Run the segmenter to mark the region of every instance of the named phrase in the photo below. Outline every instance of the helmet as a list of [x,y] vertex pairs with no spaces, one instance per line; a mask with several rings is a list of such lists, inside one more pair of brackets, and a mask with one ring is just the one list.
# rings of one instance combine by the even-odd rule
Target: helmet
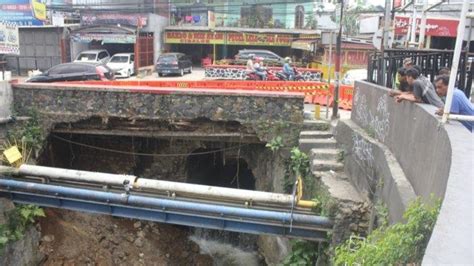
[[249,59],[254,60],[255,58],[255,54],[250,54],[249,57]]
[[258,62],[262,61],[264,59],[261,57],[255,57],[255,60]]
[[286,57],[284,58],[285,62],[291,63],[289,62],[291,62],[291,58],[290,57]]

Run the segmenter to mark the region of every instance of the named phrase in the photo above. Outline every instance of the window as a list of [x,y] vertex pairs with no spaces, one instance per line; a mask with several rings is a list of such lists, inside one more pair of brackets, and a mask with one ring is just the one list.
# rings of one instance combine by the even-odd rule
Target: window
[[304,27],[304,7],[301,5],[297,5],[295,11],[295,28],[300,29]]
[[99,60],[107,57],[108,56],[106,52],[100,52],[98,58]]
[[241,7],[241,26],[245,26],[255,28],[262,28],[269,25],[272,20],[273,10],[271,6],[259,5],[253,5],[249,6],[245,6]]

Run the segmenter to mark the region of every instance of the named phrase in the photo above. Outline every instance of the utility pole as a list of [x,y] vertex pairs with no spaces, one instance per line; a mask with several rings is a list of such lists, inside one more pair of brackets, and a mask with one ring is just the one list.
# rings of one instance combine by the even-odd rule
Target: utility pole
[[426,31],[426,22],[427,16],[428,0],[424,0],[424,2],[422,10],[422,16],[420,24],[420,28],[419,39],[418,47],[419,49],[423,49],[424,47]]
[[338,107],[339,93],[340,83],[341,61],[341,48],[342,34],[343,18],[344,0],[341,0],[340,21],[339,32],[337,37],[336,48],[335,72],[335,86],[334,93],[333,106],[333,110],[332,119],[337,119],[338,115]]
[[383,48],[392,48],[390,47],[389,46],[389,42],[391,27],[391,13],[390,15],[391,7],[391,0],[385,0],[385,18],[384,22],[383,39]]

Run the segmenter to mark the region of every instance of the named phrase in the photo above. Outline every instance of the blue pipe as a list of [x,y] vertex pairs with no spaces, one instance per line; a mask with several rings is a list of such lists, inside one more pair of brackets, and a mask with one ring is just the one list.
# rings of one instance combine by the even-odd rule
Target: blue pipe
[[[180,200],[174,200],[133,195],[129,195],[107,192],[92,190],[58,186],[19,181],[8,179],[0,179],[0,187],[6,188],[6,190],[15,189],[41,194],[48,194],[60,197],[68,197],[77,199],[98,201],[115,204],[130,205],[164,209],[173,209],[203,213],[211,213],[217,215],[223,216],[242,217],[256,219],[271,220],[283,223],[289,224],[291,219],[291,213],[287,212],[283,212],[242,208],[214,204],[189,202]],[[332,223],[329,219],[325,217],[301,214],[293,214],[293,223],[299,223],[313,225],[329,229],[332,228]]]

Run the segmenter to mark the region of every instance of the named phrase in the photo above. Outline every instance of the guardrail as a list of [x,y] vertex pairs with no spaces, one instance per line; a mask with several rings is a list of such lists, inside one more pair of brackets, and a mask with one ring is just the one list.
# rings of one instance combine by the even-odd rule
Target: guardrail
[[[319,104],[325,106],[327,105],[332,106],[335,85],[321,82],[306,82],[284,81],[253,81],[231,80],[186,81],[149,81],[125,80],[123,81],[90,81],[68,82],[60,82],[64,84],[99,85],[103,86],[122,87],[128,86],[135,87],[169,88],[202,89],[238,90],[277,92],[292,92],[303,93],[305,96],[305,103]],[[339,89],[339,107],[346,110],[352,110],[353,86],[341,85]]]

